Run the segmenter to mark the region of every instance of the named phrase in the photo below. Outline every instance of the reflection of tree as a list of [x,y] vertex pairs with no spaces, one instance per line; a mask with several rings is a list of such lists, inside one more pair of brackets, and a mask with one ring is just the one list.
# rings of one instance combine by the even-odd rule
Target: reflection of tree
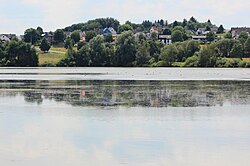
[[43,102],[42,94],[40,93],[29,91],[27,91],[23,93],[24,98],[26,102],[30,102],[40,104]]
[[179,82],[175,81],[31,81],[27,82],[19,82],[11,84],[11,86],[7,83],[2,85],[1,89],[8,88],[16,90],[21,89],[26,91],[22,94],[27,102],[34,102],[39,103],[43,102],[43,98],[57,101],[58,102],[64,102],[76,106],[97,106],[95,105],[106,106],[122,105],[131,106],[160,107],[166,107],[170,106],[175,107],[187,107],[208,106],[223,105],[224,102],[228,101],[234,104],[250,104],[250,99],[249,90],[250,86],[249,82],[231,81],[183,81]]

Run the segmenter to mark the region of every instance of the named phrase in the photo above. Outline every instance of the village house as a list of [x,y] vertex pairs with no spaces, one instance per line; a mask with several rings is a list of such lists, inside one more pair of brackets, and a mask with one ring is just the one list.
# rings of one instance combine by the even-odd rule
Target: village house
[[205,42],[203,43],[207,42],[207,37],[205,36],[192,36],[192,40],[198,41],[201,42]]
[[159,41],[164,43],[165,44],[171,44],[172,42],[172,40],[171,35],[166,35],[160,34],[159,36],[158,34],[158,39]]
[[196,32],[196,35],[205,35],[209,33],[210,32],[212,32],[216,34],[218,30],[218,28],[216,27],[212,27],[208,32],[206,28],[198,28]]
[[237,39],[240,33],[243,32],[247,32],[249,36],[250,34],[250,27],[232,27],[231,30],[232,37],[235,39]]
[[115,40],[116,40],[117,36],[117,32],[113,29],[115,28],[110,27],[109,28],[105,28],[103,31],[103,36],[108,36],[106,35],[111,34],[112,35],[112,39]]
[[150,34],[155,33],[159,34],[162,33],[163,29],[161,26],[159,26],[153,25],[150,30]]
[[14,34],[0,34],[0,41],[5,42],[9,42],[10,41],[15,37],[17,36]]
[[54,40],[54,36],[49,32],[44,32],[43,36],[41,37],[45,37],[43,38],[47,39],[48,42],[52,43]]

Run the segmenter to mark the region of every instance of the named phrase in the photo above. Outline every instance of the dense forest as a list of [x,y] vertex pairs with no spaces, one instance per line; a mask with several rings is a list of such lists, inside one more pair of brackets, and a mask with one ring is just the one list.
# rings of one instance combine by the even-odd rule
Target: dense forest
[[[47,64],[44,66],[68,66],[73,67],[91,66],[106,67],[110,66],[133,67],[250,67],[250,62],[244,59],[250,58],[250,38],[247,32],[241,32],[237,39],[232,38],[232,34],[229,32],[225,33],[225,28],[221,25],[216,28],[216,32],[212,31],[216,26],[212,24],[210,20],[203,23],[198,22],[193,16],[188,20],[184,19],[182,22],[174,21],[173,23],[169,23],[163,19],[153,22],[146,20],[139,24],[132,23],[128,21],[121,25],[118,20],[111,18],[103,18],[92,20],[85,23],[75,24],[62,29],[58,29],[54,32],[49,32],[53,37],[53,41],[49,42],[44,36],[45,33],[41,27],[35,29],[31,28],[27,29],[24,33],[24,38],[22,42],[14,39],[9,42],[0,42],[0,66],[38,66],[38,58],[36,51],[32,45],[39,46],[42,51],[49,51],[51,45],[60,45],[67,48],[66,57],[55,64]],[[155,32],[149,33],[153,26],[161,30],[161,34],[166,35],[171,35],[172,39],[172,44],[165,44],[158,40],[158,36]],[[205,28],[208,32],[206,35],[207,42],[196,41],[191,38],[199,28]],[[103,28],[112,27],[118,34],[116,39],[113,39],[111,34],[103,35]],[[85,32],[85,42],[81,41],[79,34]],[[66,35],[67,32],[71,32],[69,36]],[[150,37],[147,34],[150,33]]]

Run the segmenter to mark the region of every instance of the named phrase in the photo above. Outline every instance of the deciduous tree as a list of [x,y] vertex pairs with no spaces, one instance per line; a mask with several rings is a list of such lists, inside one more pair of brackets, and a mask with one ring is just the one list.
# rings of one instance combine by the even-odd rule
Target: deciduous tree
[[44,52],[48,52],[51,46],[49,42],[48,42],[46,38],[43,38],[41,44],[40,45],[40,49]]

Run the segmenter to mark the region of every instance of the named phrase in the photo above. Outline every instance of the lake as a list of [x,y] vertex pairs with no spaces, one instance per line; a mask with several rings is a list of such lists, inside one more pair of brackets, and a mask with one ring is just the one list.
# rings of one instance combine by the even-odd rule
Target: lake
[[33,166],[56,165],[60,166],[105,165],[139,165],[143,166],[147,165],[200,166],[221,165],[233,166],[237,165],[248,166],[250,161],[250,69],[212,69],[146,68],[0,68],[0,163],[4,166]]

